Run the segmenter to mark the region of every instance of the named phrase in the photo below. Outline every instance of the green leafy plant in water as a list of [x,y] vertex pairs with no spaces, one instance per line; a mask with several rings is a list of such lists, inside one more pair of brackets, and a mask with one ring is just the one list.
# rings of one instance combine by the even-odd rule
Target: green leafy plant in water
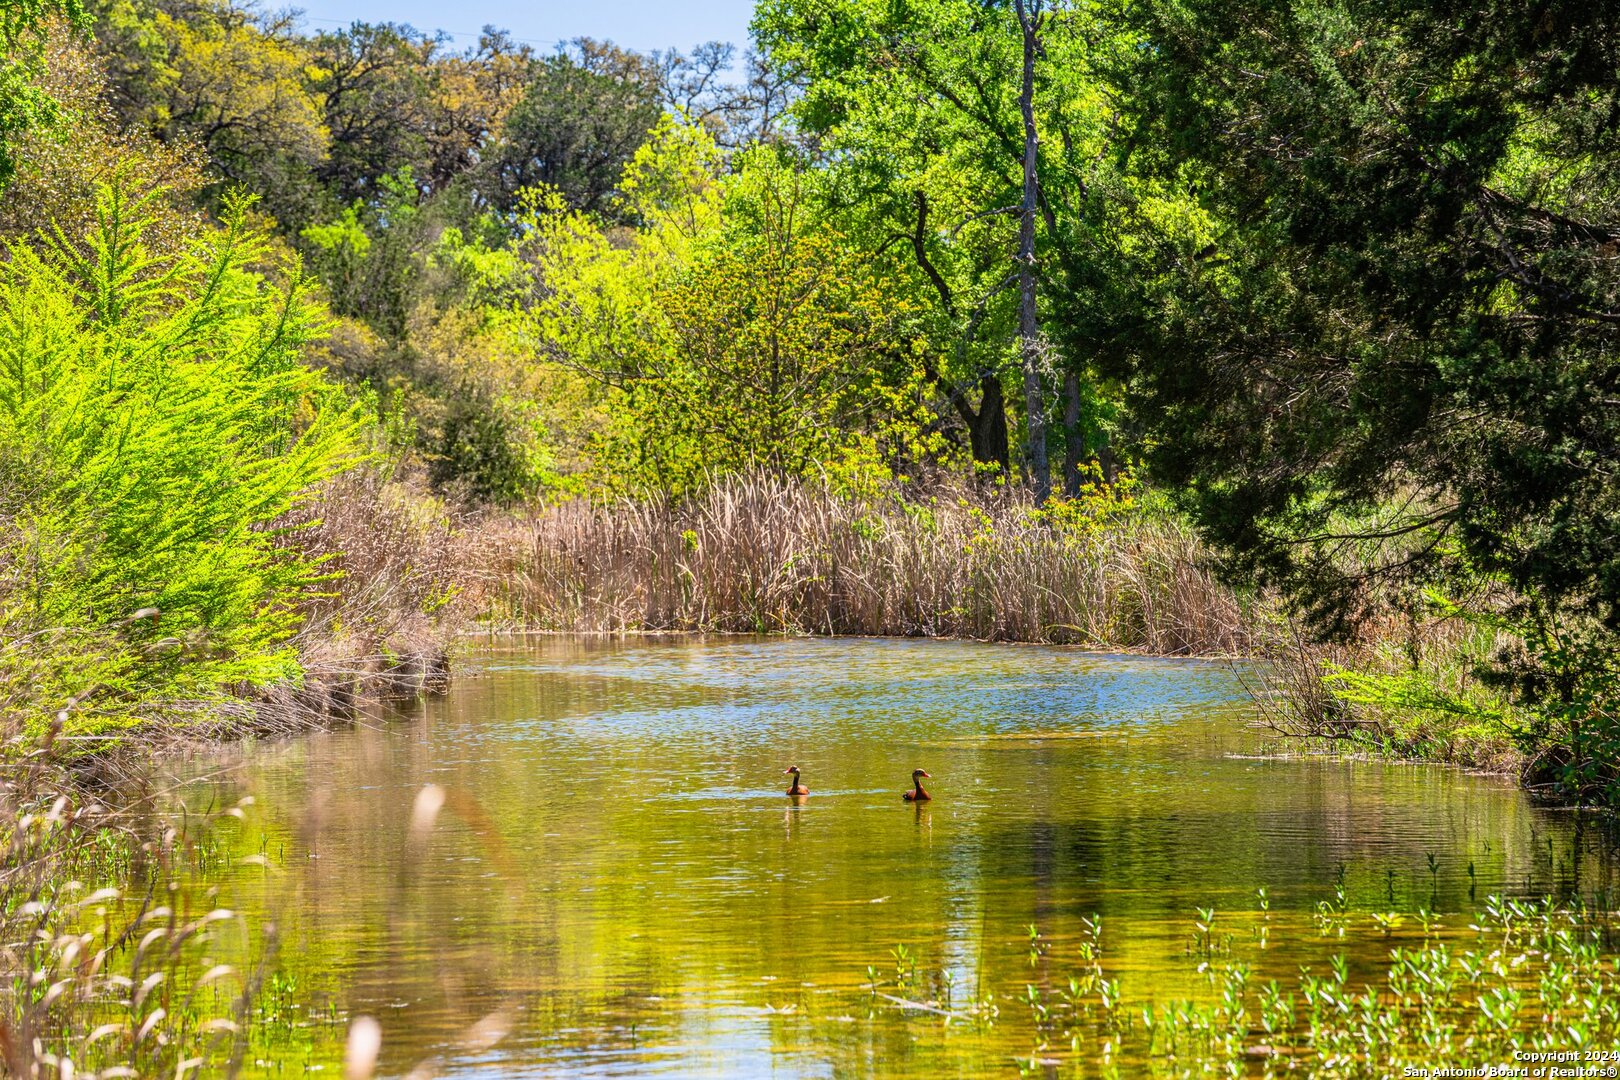
[[1031,966],[1035,965],[1042,956],[1046,954],[1050,944],[1040,933],[1037,925],[1029,924],[1027,928],[1028,940],[1028,959]]
[[1348,905],[1345,881],[1346,871],[1344,865],[1340,864],[1337,871],[1337,878],[1333,899],[1318,901],[1313,918],[1322,936],[1336,936],[1341,938],[1345,936],[1348,924],[1347,910]]
[[917,980],[917,960],[915,955],[905,944],[899,943],[891,951],[894,961],[894,980],[897,986],[904,988],[910,988]]
[[1207,957],[1214,952],[1213,932],[1215,917],[1215,908],[1197,908],[1198,919],[1194,923],[1193,947],[1196,952]]

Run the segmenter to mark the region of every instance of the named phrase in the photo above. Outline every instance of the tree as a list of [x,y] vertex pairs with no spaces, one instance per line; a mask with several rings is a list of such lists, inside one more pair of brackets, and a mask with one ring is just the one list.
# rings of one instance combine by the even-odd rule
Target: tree
[[377,196],[369,201],[357,199],[331,221],[306,225],[299,233],[312,268],[324,283],[335,313],[363,319],[375,330],[394,342],[405,334],[407,320],[418,298],[414,286],[422,271],[428,246],[420,195],[409,167],[397,173],[376,178]]
[[729,43],[709,42],[696,46],[689,56],[676,50],[656,51],[649,58],[656,70],[665,108],[704,126],[721,147],[735,151],[761,142],[779,142],[791,137],[784,123],[795,90],[765,58],[751,49],[743,54],[743,82],[734,84],[723,78],[736,57],[736,48]]
[[790,169],[761,162],[746,170],[730,192],[731,216],[745,220],[704,244],[658,296],[669,323],[669,350],[646,356],[642,379],[629,386],[648,401],[642,411],[648,431],[664,456],[673,486],[690,486],[707,471],[732,472],[754,464],[782,475],[807,475],[821,468],[840,469],[893,450],[914,405],[922,371],[908,340],[906,306],[888,291],[875,267],[839,235],[806,219],[801,178]]
[[607,387],[621,420],[597,444],[606,484],[682,491],[703,483],[711,475],[756,466],[793,476],[827,470],[847,475],[866,474],[916,450],[918,394],[922,365],[908,305],[874,263],[815,216],[809,177],[767,149],[750,152],[737,174],[721,179],[719,151],[701,127],[665,120],[624,177],[628,217],[644,224],[629,243],[615,243],[553,193],[536,207],[523,228],[540,287],[521,318],[518,331],[546,357],[587,374]]
[[1101,398],[1090,339],[1045,331],[1051,315],[1096,264],[1120,260],[1111,223],[1128,208],[1119,186],[1097,182],[1120,154],[1113,108],[1095,71],[1094,54],[1116,48],[1118,33],[1089,7],[1029,0],[1006,4],[965,0],[923,5],[878,3],[874,0],[767,0],[756,13],[755,32],[785,81],[803,88],[792,112],[801,127],[816,136],[834,174],[837,210],[875,251],[909,253],[921,295],[932,296],[939,353],[932,367],[942,413],[956,413],[979,463],[1007,468],[1004,377],[1016,372],[1022,385],[1026,460],[1039,496],[1049,494],[1048,423],[1055,381],[1061,377],[1075,422],[1065,426],[1068,490],[1077,488],[1085,429],[1101,436],[1102,423],[1083,424],[1079,408]]
[[[1482,577],[1513,589],[1516,622],[1532,649],[1505,668],[1525,698],[1587,713],[1571,722],[1614,730],[1613,663],[1620,627],[1620,551],[1612,532],[1620,504],[1620,334],[1620,11],[1582,4],[1424,1],[1394,8],[1346,1],[1310,6],[1250,0],[1168,0],[1139,9],[1150,45],[1137,69],[1139,110],[1155,127],[1139,154],[1161,174],[1193,187],[1218,230],[1211,245],[1167,249],[1181,267],[1156,340],[1138,354],[1141,399],[1136,408],[1152,439],[1155,475],[1184,489],[1186,503],[1238,575],[1256,576],[1297,600],[1325,633],[1350,634],[1377,596]],[[1620,774],[1611,744],[1604,783]]]
[[560,53],[535,64],[522,98],[507,116],[498,137],[485,150],[479,168],[478,188],[488,203],[506,212],[516,208],[522,191],[544,185],[559,190],[572,207],[587,211],[605,210],[621,173],[661,114],[656,75],[642,58],[607,45],[583,40],[572,53]]
[[1018,215],[1019,347],[1023,368],[1030,460],[1036,503],[1044,504],[1052,493],[1046,434],[1045,406],[1041,381],[1041,345],[1036,291],[1038,278],[1035,251],[1035,236],[1039,199],[1039,140],[1035,116],[1035,62],[1041,47],[1040,36],[1044,20],[1041,0],[1014,0],[1023,50],[1017,102],[1022,124],[1021,188]]
[[271,210],[284,217],[307,211],[309,170],[324,157],[328,137],[319,100],[306,80],[306,57],[289,15],[264,16],[222,0],[108,0],[97,13],[95,30],[108,71],[113,103],[123,121],[168,142],[193,141],[203,149],[219,177],[264,195]]
[[41,715],[74,699],[73,724],[107,728],[144,720],[143,708],[216,697],[229,689],[296,677],[299,668],[287,640],[297,625],[296,603],[317,571],[277,541],[273,522],[320,483],[358,461],[358,420],[338,387],[301,362],[302,350],[320,323],[301,281],[277,289],[250,268],[268,257],[263,238],[247,226],[245,198],[226,202],[223,228],[178,251],[153,251],[143,237],[162,207],[157,191],[133,200],[115,183],[103,188],[97,224],[85,237],[62,234],[42,249],[12,241],[0,266],[0,538],[0,627],[6,640],[33,639],[39,652],[61,661],[35,688]]
[[530,73],[536,62],[531,47],[512,40],[506,32],[485,27],[475,48],[467,53],[439,55],[436,82],[438,96],[430,142],[431,164],[424,177],[431,191],[443,191],[456,179],[470,173],[484,151],[485,145],[500,131],[513,107],[522,99]]
[[53,122],[59,114],[57,101],[38,84],[45,67],[45,50],[49,27],[53,19],[59,19],[76,28],[86,21],[81,0],[5,0],[0,5],[0,190],[11,178],[14,168],[9,145],[14,138]]
[[74,237],[91,231],[101,207],[101,191],[115,181],[132,199],[152,196],[164,206],[143,231],[142,240],[149,250],[173,253],[192,244],[200,224],[195,197],[205,184],[201,155],[189,144],[163,144],[144,132],[122,129],[105,98],[107,88],[86,36],[59,34],[45,43],[45,70],[37,85],[58,104],[61,113],[54,124],[15,135],[12,145],[15,181],[0,191],[0,239],[35,239],[46,223]]
[[314,164],[314,176],[341,205],[377,195],[379,181],[409,168],[416,176],[427,176],[431,167],[431,149],[441,95],[437,52],[441,42],[404,25],[356,23],[346,29],[317,35],[308,45],[311,60],[310,89],[319,101],[328,137],[326,156]]

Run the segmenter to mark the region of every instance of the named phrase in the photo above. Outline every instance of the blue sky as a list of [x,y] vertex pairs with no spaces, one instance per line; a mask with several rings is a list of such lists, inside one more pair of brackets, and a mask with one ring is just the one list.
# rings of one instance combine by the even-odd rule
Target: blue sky
[[303,9],[306,28],[316,31],[360,20],[404,22],[424,30],[441,30],[454,34],[457,45],[473,44],[480,28],[488,23],[509,30],[513,36],[545,50],[555,42],[585,35],[639,50],[674,47],[688,51],[693,45],[710,40],[729,41],[744,48],[753,0],[590,0],[563,4],[546,0],[525,3],[518,0],[293,0],[292,6]]

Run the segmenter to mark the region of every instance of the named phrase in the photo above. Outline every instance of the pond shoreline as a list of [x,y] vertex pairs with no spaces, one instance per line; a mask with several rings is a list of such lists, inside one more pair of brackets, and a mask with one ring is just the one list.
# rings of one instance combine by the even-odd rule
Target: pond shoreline
[[[444,693],[455,680],[479,674],[461,669],[467,643],[512,640],[650,641],[708,640],[956,642],[989,646],[1049,649],[1100,658],[1180,661],[1232,665],[1267,662],[1263,653],[1154,653],[1139,649],[1029,640],[988,640],[961,636],[811,633],[668,629],[560,630],[511,626],[463,628],[430,650],[391,659],[374,657],[335,676],[318,676],[302,687],[279,685],[237,700],[241,710],[229,708],[214,720],[194,727],[165,727],[132,739],[126,732],[110,752],[115,760],[132,750],[161,757],[219,743],[258,738],[293,738],[346,727],[366,707],[384,707],[428,693]],[[1482,765],[1432,756],[1382,753],[1359,744],[1295,735],[1261,722],[1249,725],[1278,745],[1319,744],[1319,749],[1265,755],[1268,760],[1312,759],[1444,767],[1468,775],[1517,780],[1524,763],[1517,757],[1497,757],[1495,765]],[[1525,785],[1525,790],[1545,805],[1576,811],[1603,808],[1559,802]],[[1239,676],[1258,712],[1263,710],[1258,688]],[[95,772],[100,750],[83,755],[77,760]]]
[[516,623],[488,628],[465,628],[456,634],[457,639],[506,636],[541,638],[626,639],[693,638],[811,640],[877,640],[962,642],[997,646],[1054,648],[1101,656],[1113,656],[1173,660],[1202,660],[1214,662],[1232,662],[1263,659],[1259,652],[1156,652],[1143,647],[1086,644],[1079,642],[932,634],[832,633],[789,630],[767,631],[688,629],[623,629],[577,630],[524,627]]

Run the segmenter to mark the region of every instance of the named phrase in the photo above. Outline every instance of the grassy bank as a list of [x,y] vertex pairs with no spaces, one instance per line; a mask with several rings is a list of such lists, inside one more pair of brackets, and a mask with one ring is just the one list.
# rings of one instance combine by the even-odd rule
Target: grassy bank
[[953,484],[919,492],[896,486],[874,495],[841,495],[823,486],[754,474],[719,479],[700,494],[677,502],[563,503],[530,515],[491,520],[468,538],[471,604],[498,624],[556,631],[685,631],[962,637],[996,641],[1051,642],[1160,654],[1235,655],[1249,650],[1250,633],[1244,601],[1212,578],[1197,539],[1167,512],[1114,502],[1101,509],[1066,503],[1042,514],[1025,496]]
[[1518,605],[1500,590],[1482,589],[1465,606],[1436,600],[1420,605],[1382,605],[1382,617],[1368,619],[1349,640],[1330,643],[1310,640],[1295,624],[1279,617],[1260,636],[1265,663],[1253,669],[1250,688],[1263,721],[1279,736],[1316,748],[1449,764],[1515,776],[1524,787],[1561,803],[1614,806],[1620,796],[1620,742],[1615,739],[1618,702],[1611,658],[1595,658],[1517,619]]
[[302,674],[297,683],[272,688],[260,698],[268,714],[315,720],[328,713],[345,712],[364,697],[414,693],[447,677],[457,637],[474,615],[463,600],[466,573],[457,560],[470,517],[454,503],[430,493],[421,477],[374,465],[347,473],[323,485],[312,498],[276,523],[282,542],[318,567],[321,575],[299,599],[300,626],[293,638]]

